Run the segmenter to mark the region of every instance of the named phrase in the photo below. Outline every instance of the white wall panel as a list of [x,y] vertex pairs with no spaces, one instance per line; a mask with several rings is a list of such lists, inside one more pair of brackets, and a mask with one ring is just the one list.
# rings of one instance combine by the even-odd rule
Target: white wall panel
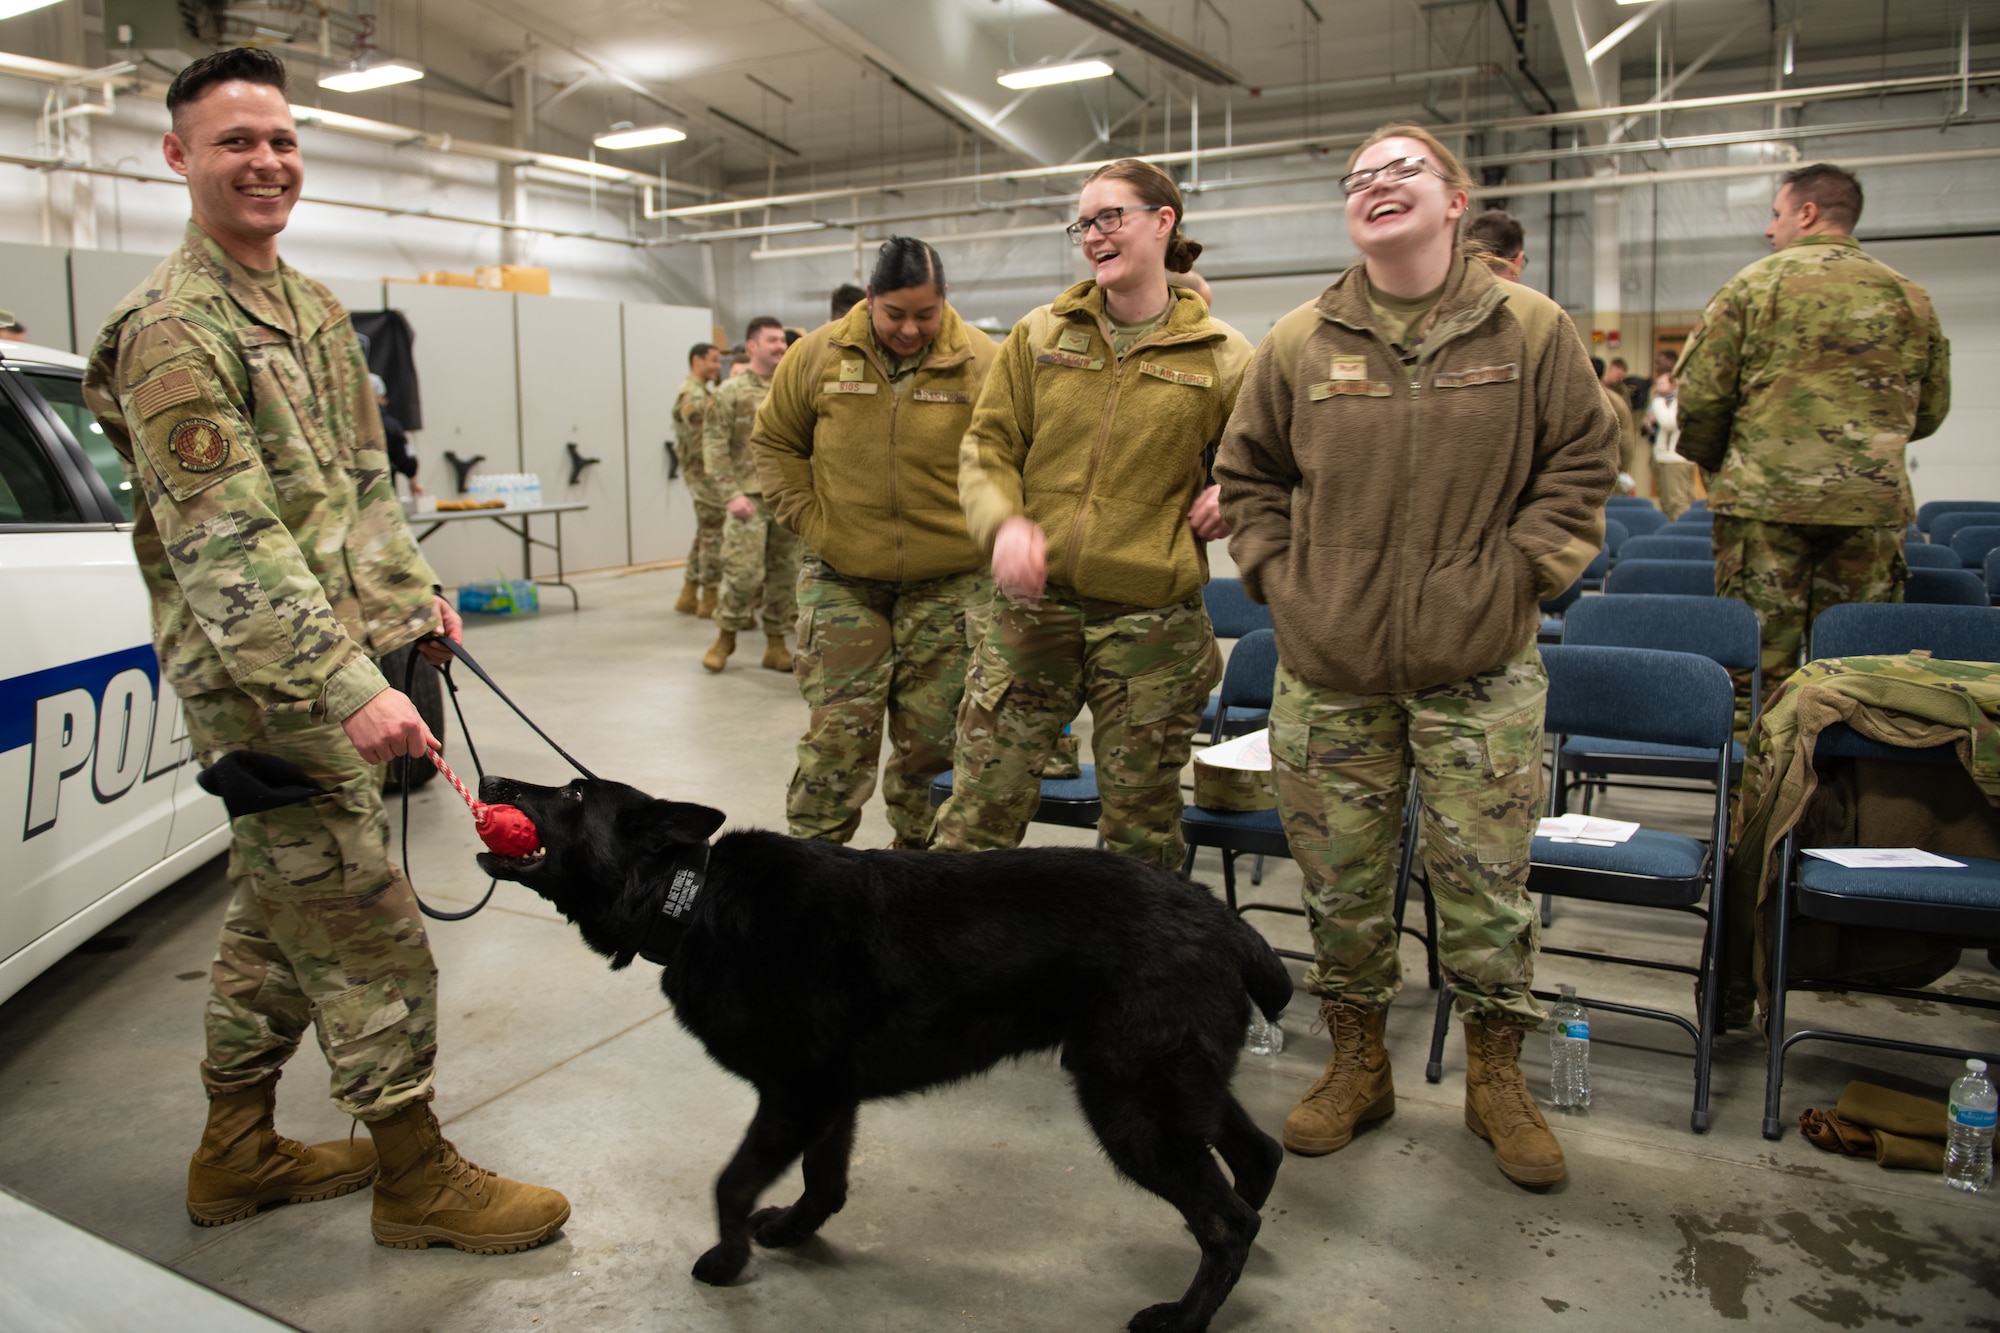
[[[617,302],[526,295],[516,297],[518,362],[521,394],[522,470],[539,474],[545,502],[584,501],[590,511],[564,517],[565,559],[568,570],[623,566],[631,561],[626,516],[624,384],[620,308]],[[582,455],[602,460],[570,485],[571,460],[566,446],[573,441]]]
[[0,244],[0,294],[0,306],[13,312],[35,344],[61,349],[71,348],[70,309],[65,251],[58,247]]
[[1936,435],[1911,447],[1912,484],[1918,504],[1935,499],[2000,498],[2000,358],[2000,236],[1868,243],[1869,252],[1928,290],[1952,349],[1952,401],[1949,417]]
[[[629,303],[623,305],[628,505],[632,563],[636,564],[685,557],[694,535],[694,512],[684,476],[669,481],[665,441],[675,438],[672,407],[685,377],[688,349],[711,338],[712,317],[709,309]],[[690,442],[675,441],[685,461]]]
[[[414,357],[421,388],[425,429],[411,434],[423,483],[443,499],[455,495],[453,471],[443,456],[448,449],[463,458],[485,455],[478,472],[512,472],[521,470],[514,337],[515,298],[509,294],[458,288],[398,283],[386,288],[391,308],[404,311],[415,332]],[[518,578],[522,571],[520,543],[493,523],[450,523],[424,543],[424,549],[441,578],[449,585],[502,573]]]
[[87,352],[106,319],[122,300],[150,275],[165,255],[128,254],[109,251],[70,251],[69,275],[77,350]]
[[383,295],[385,284],[379,279],[367,279],[328,277],[317,274],[309,274],[331,290],[336,299],[349,311],[383,309]]

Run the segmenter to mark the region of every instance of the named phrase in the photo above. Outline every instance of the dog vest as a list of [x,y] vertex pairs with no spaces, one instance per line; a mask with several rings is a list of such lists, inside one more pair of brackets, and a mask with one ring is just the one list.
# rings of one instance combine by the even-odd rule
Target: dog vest
[[677,855],[669,871],[669,884],[658,913],[648,924],[646,934],[637,951],[648,962],[663,966],[668,965],[680,937],[680,924],[690,911],[705,882],[709,844],[705,841],[684,848]]

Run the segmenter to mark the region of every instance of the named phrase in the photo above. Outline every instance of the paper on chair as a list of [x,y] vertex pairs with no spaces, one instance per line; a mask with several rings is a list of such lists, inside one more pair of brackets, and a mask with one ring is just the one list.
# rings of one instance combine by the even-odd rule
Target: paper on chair
[[1196,753],[1194,757],[1208,766],[1229,769],[1268,771],[1272,767],[1268,729],[1262,729],[1227,741]]
[[1595,846],[1614,846],[1629,840],[1642,826],[1636,822],[1613,820],[1579,814],[1567,814],[1562,816],[1544,817],[1539,822],[1535,835],[1560,843],[1578,843]]
[[1963,868],[1966,864],[1915,848],[1854,847],[1839,848],[1806,849],[1804,854],[1833,862],[1844,867],[1857,869],[1896,868]]

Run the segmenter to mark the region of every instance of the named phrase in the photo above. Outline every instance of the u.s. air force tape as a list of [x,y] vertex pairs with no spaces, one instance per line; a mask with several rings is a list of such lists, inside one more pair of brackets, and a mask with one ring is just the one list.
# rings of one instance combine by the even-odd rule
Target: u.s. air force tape
[[168,447],[184,470],[194,473],[204,473],[216,470],[228,460],[230,453],[230,442],[222,427],[208,418],[192,417],[177,424],[168,439]]

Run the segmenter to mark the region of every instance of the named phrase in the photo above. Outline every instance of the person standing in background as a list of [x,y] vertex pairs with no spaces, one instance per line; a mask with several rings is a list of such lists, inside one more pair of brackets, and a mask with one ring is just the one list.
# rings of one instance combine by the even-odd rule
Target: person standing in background
[[721,350],[706,341],[689,349],[687,377],[678,393],[673,411],[677,452],[696,516],[697,528],[689,553],[683,587],[674,607],[676,612],[711,620],[716,606],[721,575],[721,544],[727,497],[717,496],[710,481],[703,428],[721,375]]
[[865,297],[843,319],[808,334],[781,362],[752,434],[766,501],[780,525],[800,536],[807,549],[799,582],[798,681],[810,714],[786,798],[791,836],[848,843],[874,788],[885,725],[890,747],[880,783],[896,849],[922,849],[931,832],[930,782],[952,767],[952,739],[971,644],[983,637],[992,596],[981,550],[972,542],[958,495],[959,447],[996,348],[987,334],[964,323],[949,304],[942,260],[931,246],[913,238],[893,237],[881,247]]
[[1774,253],[1745,267],[1712,299],[1686,343],[1678,367],[1678,453],[1709,472],[1717,594],[1749,603],[1762,624],[1762,675],[1768,698],[1796,670],[1813,618],[1832,605],[1854,601],[1899,602],[1907,574],[1902,542],[1915,512],[1905,460],[1909,443],[1934,434],[1950,410],[1949,346],[1925,289],[1868,255],[1852,235],[1865,201],[1857,178],[1837,166],[1814,163],[1783,175],[1766,233]]
[[726,382],[716,393],[703,426],[705,461],[713,492],[727,497],[717,604],[713,617],[719,636],[701,660],[706,671],[722,672],[735,649],[737,633],[758,623],[760,609],[768,644],[761,665],[771,670],[793,671],[793,656],[784,638],[796,615],[796,582],[801,556],[799,538],[775,522],[762,494],[762,482],[750,444],[755,416],[770,390],[771,378],[788,349],[786,330],[776,318],[762,315],[749,322],[746,338],[745,372]]
[[830,300],[830,322],[840,322],[854,306],[865,297],[866,293],[862,287],[850,283],[839,286],[832,294]]
[[1659,490],[1658,503],[1669,520],[1676,519],[1693,504],[1696,465],[1679,452],[1680,435],[1678,389],[1673,373],[1667,370],[1655,377],[1646,410],[1646,426],[1651,438],[1652,463]]

